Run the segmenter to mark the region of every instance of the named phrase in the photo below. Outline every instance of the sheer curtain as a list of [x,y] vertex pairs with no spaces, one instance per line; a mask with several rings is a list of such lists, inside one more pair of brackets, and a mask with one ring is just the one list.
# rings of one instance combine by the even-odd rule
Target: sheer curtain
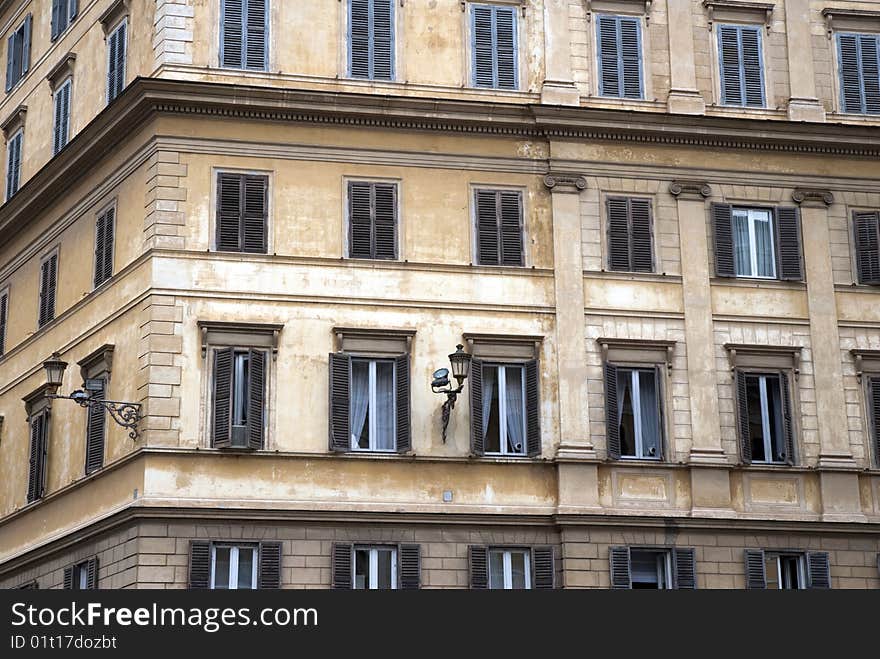
[[748,223],[749,223],[747,212],[734,210],[732,218],[732,226],[734,247],[735,271],[738,276],[748,276],[752,275],[751,266]]
[[490,415],[498,369],[493,367],[483,367],[482,378],[482,429],[484,441],[485,441],[490,420]]
[[354,360],[352,364],[351,403],[350,416],[352,448],[367,448],[360,444],[367,415],[369,398],[369,362]]
[[375,415],[377,435],[375,448],[379,450],[393,450],[395,446],[394,435],[395,418],[394,365],[389,362],[376,362],[376,406]]
[[524,452],[525,445],[524,416],[523,384],[522,380],[523,370],[519,367],[507,367],[505,371],[506,381],[506,398],[507,408],[506,412],[508,451],[513,453]]
[[769,214],[765,212],[755,213],[754,229],[755,233],[755,246],[757,265],[757,276],[771,277],[774,276],[774,265],[773,242],[771,228],[771,223]]
[[641,428],[642,438],[643,457],[655,457],[660,455],[659,436],[660,424],[656,380],[654,371],[648,372],[639,372]]

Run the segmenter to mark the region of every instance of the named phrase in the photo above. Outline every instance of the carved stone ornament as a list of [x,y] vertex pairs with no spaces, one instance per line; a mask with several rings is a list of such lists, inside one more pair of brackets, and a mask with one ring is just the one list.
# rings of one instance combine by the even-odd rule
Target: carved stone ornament
[[792,195],[793,201],[798,204],[814,205],[829,206],[834,203],[834,198],[833,194],[830,190],[822,189],[816,189],[796,188]]
[[563,174],[549,173],[544,176],[543,181],[547,188],[553,190],[558,188],[562,191],[579,191],[587,188],[587,183],[584,177],[570,174]]
[[683,196],[685,198],[707,198],[711,196],[712,192],[710,185],[702,181],[673,181],[669,187],[670,194],[675,197]]

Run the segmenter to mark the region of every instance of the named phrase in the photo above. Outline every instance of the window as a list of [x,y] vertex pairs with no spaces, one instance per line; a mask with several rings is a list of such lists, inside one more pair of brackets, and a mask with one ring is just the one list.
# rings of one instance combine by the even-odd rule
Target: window
[[64,571],[64,589],[71,590],[89,590],[97,588],[98,563],[97,557],[66,567]]
[[257,575],[258,559],[256,546],[245,546],[218,544],[213,544],[211,559],[211,589],[257,589]]
[[653,232],[651,212],[651,203],[649,199],[619,198],[613,197],[606,200],[607,218],[607,244],[609,269],[615,271],[653,272]]
[[215,448],[245,448],[255,450],[263,449],[266,389],[266,353],[261,350],[226,347],[215,349],[213,370],[214,398],[212,443]]
[[121,94],[125,87],[126,69],[127,29],[127,20],[123,20],[107,37],[108,51],[107,100],[108,104]]
[[416,544],[384,545],[362,545],[346,543],[333,543],[331,559],[331,580],[333,589],[420,589],[420,546]]
[[394,0],[349,0],[348,68],[350,77],[377,80],[393,80],[395,76],[394,63]]
[[744,277],[801,281],[803,276],[799,209],[790,207],[764,208],[737,207],[726,204],[712,204],[712,218],[714,231],[716,274],[722,277]]
[[189,589],[281,589],[282,544],[278,542],[263,542],[250,544],[229,542],[215,542],[194,539],[190,544],[189,581]]
[[267,253],[268,245],[268,176],[262,175],[219,173],[217,177],[217,194],[216,249],[220,251],[255,253]]
[[783,589],[830,588],[830,567],[827,553],[794,551],[768,552],[761,550],[745,549],[744,553],[746,578],[746,588],[751,589]]
[[530,576],[529,552],[522,550],[489,550],[489,588],[509,590],[514,589],[531,589]]
[[0,358],[6,353],[6,344],[8,320],[8,307],[9,294],[8,289],[6,290],[0,290]]
[[268,39],[269,21],[268,0],[222,0],[221,9],[220,52],[220,63],[222,67],[264,71],[268,66]]
[[771,464],[793,464],[794,458],[792,420],[788,376],[783,373],[755,373],[738,371],[736,375],[741,442],[744,461]]
[[475,190],[476,239],[477,263],[481,265],[524,266],[523,214],[522,195],[519,191],[481,190]]
[[[870,412],[869,427],[869,432],[873,439],[876,463],[880,465],[880,376],[868,378],[868,397],[869,399],[868,408]],[[2,304],[2,298],[0,298],[0,304]]]
[[880,284],[880,211],[853,211],[853,228],[855,243],[857,279],[859,284],[869,284],[876,285]]
[[482,364],[484,442],[486,454],[512,455],[526,455],[526,419],[524,367],[519,365],[508,365]]
[[7,93],[23,78],[28,71],[30,66],[31,34],[32,26],[32,15],[28,14],[21,26],[12,32],[7,40],[7,58],[6,89]]
[[355,547],[354,552],[355,566],[354,570],[355,578],[353,588],[358,589],[397,589],[397,549],[390,547]]
[[72,79],[69,78],[58,87],[56,89],[53,96],[54,108],[53,143],[53,155],[57,153],[67,144],[69,137],[70,106],[72,83]]
[[31,414],[29,420],[30,434],[28,491],[27,496],[27,502],[30,503],[39,499],[45,494],[49,421],[50,416],[48,408],[44,407],[41,411]]
[[514,90],[518,88],[518,56],[516,8],[496,5],[471,4],[471,15],[472,85],[476,87]]
[[607,424],[612,428],[608,433],[609,456],[613,458],[626,457],[648,459],[658,459],[662,457],[663,420],[660,387],[660,377],[659,368],[629,368],[606,364],[606,393],[608,412]]
[[38,315],[38,329],[55,319],[55,314],[58,264],[58,255],[57,251],[42,260],[40,268],[40,281]]
[[20,180],[22,153],[23,137],[23,129],[19,129],[7,142],[7,165],[6,188],[6,199],[7,201],[18,191]]
[[597,32],[599,79],[599,96],[635,99],[644,98],[642,66],[641,29],[640,19],[633,17],[599,15],[596,22]]
[[555,567],[554,548],[550,546],[539,546],[530,548],[516,547],[493,547],[474,545],[468,547],[470,583],[471,589],[551,589],[555,587]]
[[78,0],[52,0],[51,29],[51,40],[55,41],[69,26],[73,22],[77,15],[78,9]]
[[880,40],[880,36],[872,34],[841,33],[837,35],[837,49],[841,112],[853,114],[880,114]]
[[762,44],[761,26],[718,25],[717,29],[721,91],[721,104],[730,106],[765,107]]
[[609,556],[611,587],[615,589],[696,589],[695,549],[678,547],[672,549],[631,547],[610,547]]
[[348,184],[349,226],[348,239],[349,257],[354,258],[377,259],[397,259],[397,185],[389,183],[351,182]]
[[352,358],[351,363],[352,372],[350,417],[351,421],[351,450],[394,451],[396,434],[395,383],[395,362],[391,360]]
[[95,257],[93,285],[95,289],[111,278],[113,273],[113,263],[115,220],[115,206],[111,206],[98,216],[96,222]]
[[671,575],[670,554],[666,552],[633,549],[630,553],[630,562],[632,589],[671,589]]

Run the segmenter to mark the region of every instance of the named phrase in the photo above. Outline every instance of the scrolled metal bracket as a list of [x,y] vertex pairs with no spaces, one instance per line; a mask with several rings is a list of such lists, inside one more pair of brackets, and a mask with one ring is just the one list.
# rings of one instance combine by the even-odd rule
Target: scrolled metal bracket
[[79,390],[68,396],[54,395],[46,396],[51,399],[65,399],[73,401],[83,408],[100,407],[104,408],[118,425],[129,430],[128,437],[135,441],[139,438],[138,424],[143,417],[141,412],[142,404],[123,401],[104,400],[92,398],[85,391]]

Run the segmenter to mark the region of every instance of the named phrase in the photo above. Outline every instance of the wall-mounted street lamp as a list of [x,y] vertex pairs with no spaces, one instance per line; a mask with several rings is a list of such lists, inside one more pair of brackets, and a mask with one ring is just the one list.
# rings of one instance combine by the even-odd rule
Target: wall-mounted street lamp
[[456,389],[451,388],[449,377],[449,369],[443,368],[439,369],[434,372],[431,386],[434,393],[441,394],[446,394],[447,398],[442,405],[442,436],[444,444],[446,440],[447,429],[451,411],[454,407],[458,394],[462,392],[465,380],[468,376],[471,363],[471,355],[463,351],[463,345],[459,344],[455,353],[450,354],[449,358],[452,370],[452,375],[460,385]]
[[[141,404],[128,402],[107,400],[92,397],[94,391],[100,388],[90,389],[91,381],[87,380],[84,384],[84,389],[79,389],[66,396],[54,394],[50,394],[46,398],[55,399],[66,399],[74,401],[83,408],[102,407],[109,412],[114,421],[120,426],[129,430],[129,437],[135,441],[138,437],[137,425],[142,418],[141,411]],[[68,364],[60,359],[60,355],[56,352],[42,364],[46,373],[47,384],[55,392],[61,387],[63,376]]]

